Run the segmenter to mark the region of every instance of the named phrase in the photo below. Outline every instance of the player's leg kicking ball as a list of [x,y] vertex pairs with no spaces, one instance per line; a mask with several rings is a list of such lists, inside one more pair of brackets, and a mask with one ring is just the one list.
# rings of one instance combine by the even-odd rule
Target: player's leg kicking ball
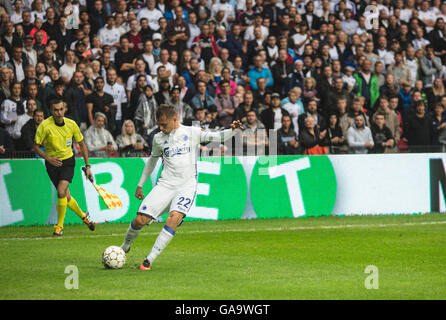
[[[177,228],[181,223],[192,204],[195,193],[195,188],[186,189],[179,192],[174,189],[164,187],[161,185],[157,185],[144,200],[141,204],[136,218],[132,221],[127,230],[123,243],[121,247],[126,253],[130,251],[131,246],[133,242],[139,235],[143,227],[158,217],[163,213],[167,211],[166,208],[170,208],[166,223],[157,238],[150,252],[141,264],[140,269],[144,271],[150,270],[154,261],[158,256],[167,246],[174,237]],[[137,197],[140,198],[142,194],[138,194],[137,190]]]

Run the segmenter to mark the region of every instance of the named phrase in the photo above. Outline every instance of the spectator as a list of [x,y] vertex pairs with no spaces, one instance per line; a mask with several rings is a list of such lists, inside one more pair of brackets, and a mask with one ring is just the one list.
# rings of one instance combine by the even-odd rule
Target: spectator
[[12,55],[10,59],[7,64],[7,66],[13,70],[15,77],[16,81],[21,82],[25,77],[25,68],[29,63],[26,57],[23,53],[22,48],[21,46],[14,46],[12,49]]
[[266,79],[266,87],[271,87],[274,85],[274,81],[271,72],[268,68],[263,67],[263,61],[262,56],[258,55],[253,58],[255,67],[248,72],[248,75],[250,79],[250,85],[252,90],[256,90],[258,89],[257,84],[257,79],[262,78]]
[[116,139],[116,143],[118,147],[121,157],[136,157],[147,156],[148,146],[142,136],[136,133],[135,126],[132,120],[125,120],[122,127],[122,131],[120,135]]
[[244,154],[249,155],[261,155],[265,153],[265,149],[269,145],[268,141],[268,137],[264,125],[257,118],[257,113],[253,110],[251,110],[246,113],[246,120],[243,124],[244,129],[242,132],[243,146],[244,150]]
[[197,91],[195,95],[191,100],[191,106],[194,108],[201,107],[208,110],[213,106],[215,106],[216,107],[214,99],[208,92],[206,82],[202,80],[198,80],[196,85]]
[[258,108],[257,104],[254,101],[254,97],[252,91],[246,91],[243,95],[243,102],[239,104],[235,111],[234,120],[239,120],[243,123],[247,121],[247,113],[251,111],[257,112]]
[[282,124],[281,128],[277,130],[277,149],[279,155],[293,155],[300,154],[300,148],[298,136],[295,130],[291,127],[292,125],[291,117],[288,115],[283,115],[282,118]]
[[[305,118],[309,116],[313,117],[313,119],[315,122],[316,127],[322,132],[325,130],[326,126],[326,122],[324,116],[322,115],[318,112],[318,107],[317,102],[315,99],[311,100],[307,103],[305,113],[299,115],[298,118],[298,128],[302,129],[304,128]],[[300,135],[300,130],[299,132]]]
[[14,150],[13,140],[8,132],[8,131],[1,127],[0,128],[0,158],[6,158],[10,156],[10,155]]
[[372,123],[375,123],[375,118],[378,113],[384,115],[384,122],[385,126],[389,128],[391,134],[394,140],[394,143],[392,147],[390,146],[386,147],[385,153],[394,153],[398,152],[397,144],[398,144],[401,137],[400,125],[400,121],[396,112],[390,108],[389,98],[382,96],[379,98],[379,102],[376,113],[372,116]]
[[189,105],[182,101],[180,97],[181,93],[181,88],[177,85],[171,89],[170,94],[170,99],[169,104],[174,106],[177,112],[178,116],[178,118],[177,118],[180,123],[184,123],[190,120],[193,116],[193,111],[191,107]]
[[[221,79],[226,81],[229,82],[230,88],[229,96],[233,96],[236,94],[237,88],[237,83],[231,79],[231,76],[230,69],[226,67],[223,67],[221,70]],[[216,93],[217,95],[221,93],[221,90],[220,85],[221,81],[217,84],[216,89]]]
[[219,117],[219,121],[224,128],[229,128],[234,118],[236,108],[238,107],[239,103],[236,97],[230,95],[230,85],[227,80],[223,80],[220,82],[221,94],[217,94],[215,101]]
[[380,94],[378,85],[378,81],[377,76],[371,73],[371,62],[366,59],[363,63],[361,71],[354,74],[354,76],[358,84],[358,91],[357,96],[362,96],[366,98],[365,107],[369,110],[373,110],[375,104]]
[[432,46],[428,45],[425,50],[426,54],[421,58],[420,63],[421,75],[423,83],[425,88],[432,88],[434,80],[438,76],[442,69],[441,59],[434,55],[434,50]]
[[30,151],[30,153],[33,149],[34,141],[37,128],[44,119],[44,115],[43,111],[35,109],[32,117],[29,121],[25,123],[21,129],[21,145],[22,151]]
[[11,91],[11,97],[1,102],[0,109],[0,121],[4,126],[10,136],[13,134],[14,126],[19,116],[25,113],[24,101],[21,96],[22,90],[22,84],[18,82],[14,82],[12,86]]
[[303,153],[307,155],[318,155],[327,154],[327,129],[320,131],[313,116],[309,116],[304,119],[304,124],[301,129],[299,135],[299,143],[303,150]]
[[67,104],[68,111],[65,115],[75,121],[81,129],[81,130],[85,130],[87,126],[88,116],[86,105],[86,98],[88,94],[84,81],[85,78],[82,72],[78,71],[75,71],[72,80],[69,85],[67,89],[64,93],[64,99]]
[[404,82],[412,83],[410,68],[404,63],[403,57],[403,53],[400,51],[395,53],[394,58],[395,61],[394,64],[390,65],[387,70],[388,74],[392,74],[394,78],[394,81],[400,88]]
[[93,93],[89,95],[86,99],[86,106],[88,114],[89,125],[94,125],[95,121],[93,115],[99,112],[104,114],[107,119],[105,128],[110,132],[114,132],[115,128],[115,123],[117,108],[112,96],[104,91],[104,85],[105,83],[103,77],[97,77],[94,82],[95,89]]
[[305,74],[303,69],[304,65],[302,60],[299,59],[294,62],[294,70],[291,66],[287,61],[287,55],[286,50],[280,48],[278,61],[273,65],[272,70],[276,91],[281,93],[283,95],[287,93],[290,90],[295,87],[303,88],[303,83],[305,78]]
[[302,101],[300,100],[301,90],[299,87],[294,87],[296,88],[291,89],[288,94],[288,98],[286,102],[282,101],[282,107],[289,112],[290,115],[292,120],[293,128],[296,132],[299,132],[298,119],[299,115],[303,114],[304,112],[304,107]]
[[153,134],[157,131],[156,112],[158,105],[153,95],[153,90],[150,85],[146,85],[143,89],[143,94],[140,95],[136,108],[134,119],[136,130],[137,133],[144,137],[150,147],[152,146]]
[[123,115],[127,107],[127,95],[123,85],[117,81],[118,79],[116,70],[112,68],[109,68],[106,73],[106,82],[104,85],[104,91],[112,96],[114,101],[116,104],[115,128],[109,127],[114,131],[109,131],[115,135],[119,134],[122,124]]
[[327,138],[327,142],[329,147],[327,151],[331,154],[335,154],[344,153],[348,150],[347,147],[345,136],[341,127],[339,121],[337,113],[333,112],[328,115]]
[[114,140],[112,135],[109,131],[105,129],[106,121],[106,116],[99,112],[95,114],[94,119],[95,123],[88,128],[85,132],[84,136],[85,142],[89,152],[89,157],[111,157],[118,148]]
[[387,149],[395,147],[395,140],[392,134],[390,129],[385,125],[385,113],[377,112],[374,117],[374,122],[371,128],[374,144],[374,148],[370,151],[373,153],[384,153]]
[[[435,146],[439,146],[440,144],[439,138],[446,129],[446,119],[443,115],[444,108],[441,102],[436,102],[434,105],[433,111],[432,122],[432,129],[431,127],[432,135],[432,145]],[[432,151],[440,151],[435,149]]]
[[[131,50],[129,46],[130,42],[127,36],[121,36],[119,40],[119,47],[115,55],[115,63],[117,68],[118,74],[122,78],[123,83],[127,83],[128,78],[135,72],[135,65],[137,54],[134,50]],[[145,64],[144,67],[145,70]],[[141,70],[138,71],[141,72]]]
[[408,142],[409,152],[428,152],[431,141],[432,140],[431,135],[431,120],[430,116],[426,113],[424,101],[420,100],[415,103],[415,112],[408,115],[406,121],[405,119],[404,128],[405,136]]
[[260,116],[261,120],[265,127],[267,131],[280,129],[282,125],[282,116],[287,115],[289,116],[289,112],[281,107],[281,96],[277,93],[273,93],[271,96],[271,106],[261,112]]
[[365,125],[364,118],[363,116],[358,114],[354,118],[354,122],[352,126],[348,129],[346,137],[347,142],[349,146],[349,153],[360,154],[367,153],[373,149],[374,145],[372,133],[369,127]]
[[147,7],[143,8],[138,12],[137,17],[137,21],[141,21],[142,18],[146,18],[148,21],[150,29],[156,32],[157,31],[159,30],[159,25],[158,23],[159,19],[163,17],[163,15],[160,10],[156,8],[156,1],[154,0],[147,0],[146,5],[147,3]]
[[26,109],[25,107],[26,112],[23,114],[18,116],[16,121],[10,134],[13,140],[15,147],[16,150],[21,150],[23,149],[21,136],[21,131],[23,127],[29,120],[33,118],[34,111],[37,110],[37,106],[35,100],[31,99],[28,99],[25,104],[26,104]]
[[201,33],[193,39],[193,44],[195,44],[201,48],[201,53],[200,57],[204,60],[205,64],[208,65],[212,57],[218,57],[218,47],[216,41],[213,36],[210,32],[208,23],[201,26]]

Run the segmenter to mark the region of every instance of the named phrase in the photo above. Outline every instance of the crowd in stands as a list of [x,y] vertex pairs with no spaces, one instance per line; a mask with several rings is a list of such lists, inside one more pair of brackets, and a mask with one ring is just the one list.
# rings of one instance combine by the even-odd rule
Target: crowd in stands
[[[0,0],[0,157],[13,157],[31,151],[37,126],[50,115],[49,105],[53,99],[62,99],[66,104],[66,116],[76,121],[84,135],[90,155],[96,157],[149,155],[153,136],[157,133],[156,110],[166,104],[176,107],[180,123],[212,130],[228,129],[234,119],[244,123],[243,144],[248,147],[268,148],[274,135],[278,154],[378,153],[443,151],[446,144],[446,1],[436,0],[144,0]],[[370,18],[369,5],[379,14],[377,20]]]

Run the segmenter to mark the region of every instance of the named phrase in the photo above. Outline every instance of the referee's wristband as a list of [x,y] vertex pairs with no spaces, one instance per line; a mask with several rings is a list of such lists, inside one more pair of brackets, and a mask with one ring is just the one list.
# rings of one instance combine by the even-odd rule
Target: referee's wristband
[[85,168],[91,168],[91,165],[87,164],[89,165],[85,165]]

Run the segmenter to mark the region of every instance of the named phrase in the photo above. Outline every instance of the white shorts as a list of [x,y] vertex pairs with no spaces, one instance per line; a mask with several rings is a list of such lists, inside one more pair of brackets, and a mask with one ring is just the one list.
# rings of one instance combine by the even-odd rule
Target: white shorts
[[167,212],[178,211],[186,216],[195,200],[196,192],[196,187],[187,187],[169,188],[163,185],[157,184],[144,199],[140,205],[138,212],[139,213],[149,216],[155,219]]

